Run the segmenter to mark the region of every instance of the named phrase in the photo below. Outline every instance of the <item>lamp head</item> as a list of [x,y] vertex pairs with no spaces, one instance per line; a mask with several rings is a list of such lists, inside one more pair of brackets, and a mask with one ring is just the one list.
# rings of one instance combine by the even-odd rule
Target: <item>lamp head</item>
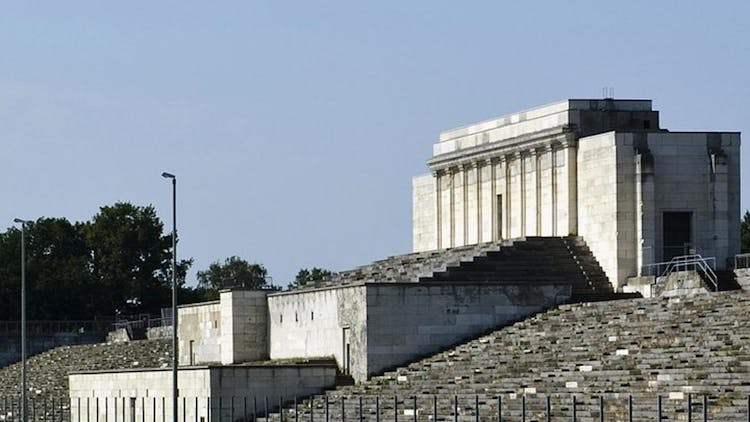
[[162,175],[162,177],[166,178],[175,179],[176,177],[176,176],[172,174],[167,172],[163,172]]
[[24,220],[23,220],[19,218],[14,218],[13,222],[18,223],[24,224],[28,221]]

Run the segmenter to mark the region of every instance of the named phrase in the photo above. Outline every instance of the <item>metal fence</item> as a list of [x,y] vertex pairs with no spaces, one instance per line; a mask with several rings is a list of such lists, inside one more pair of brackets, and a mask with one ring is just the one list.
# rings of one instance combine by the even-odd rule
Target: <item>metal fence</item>
[[[193,422],[278,421],[282,422],[381,421],[518,421],[661,421],[665,420],[714,421],[750,420],[750,396],[734,396],[729,393],[717,396],[687,394],[683,395],[612,394],[603,395],[537,394],[524,395],[508,394],[496,396],[486,395],[421,395],[417,396],[329,395],[316,396],[302,400],[280,397],[180,397],[176,421]],[[28,422],[172,422],[171,397],[118,397],[88,398],[30,399],[28,403]],[[20,400],[17,396],[0,398],[0,422],[20,422]]]

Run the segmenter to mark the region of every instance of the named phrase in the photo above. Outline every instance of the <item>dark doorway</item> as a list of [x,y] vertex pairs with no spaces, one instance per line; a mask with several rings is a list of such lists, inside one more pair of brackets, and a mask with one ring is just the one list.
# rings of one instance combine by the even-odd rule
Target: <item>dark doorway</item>
[[663,212],[663,261],[669,261],[674,257],[690,253],[692,233],[692,212]]
[[343,370],[344,374],[349,375],[351,372],[351,357],[350,336],[351,338],[350,328],[343,328],[343,339],[344,349],[343,351],[344,355]]

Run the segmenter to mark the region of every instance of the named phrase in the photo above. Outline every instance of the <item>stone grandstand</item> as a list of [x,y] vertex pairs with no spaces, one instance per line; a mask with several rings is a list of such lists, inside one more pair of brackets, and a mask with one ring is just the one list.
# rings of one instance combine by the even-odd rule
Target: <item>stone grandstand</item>
[[[660,394],[663,420],[687,420],[688,398],[692,393],[690,410],[697,421],[703,410],[703,395],[708,395],[706,412],[710,420],[747,420],[750,389],[750,324],[747,316],[750,294],[744,291],[732,291],[675,299],[637,299],[563,305],[459,346],[379,376],[359,385],[340,387],[316,398],[312,407],[314,415],[310,416],[310,401],[299,403],[298,410],[301,420],[342,420],[342,409],[352,420],[359,417],[361,396],[364,420],[376,420],[375,397],[379,397],[380,419],[394,421],[394,396],[399,419],[413,420],[416,397],[417,420],[431,420],[436,409],[439,420],[475,420],[477,399],[481,420],[497,420],[499,396],[503,416],[509,420],[521,420],[522,399],[525,403],[525,421],[546,420],[546,399],[549,395],[553,420],[571,420],[573,395],[577,397],[576,420],[628,420],[628,396],[633,400],[633,420],[655,420]],[[285,420],[294,420],[294,411],[288,407],[284,413]],[[604,398],[604,418],[600,418],[598,397]],[[454,397],[458,399],[458,415],[455,419]],[[279,414],[272,414],[270,420],[278,420]]]
[[[171,357],[171,344],[169,340],[147,340],[118,343],[106,343],[58,347],[30,358],[27,364],[27,383],[31,397],[50,397],[60,398],[68,396],[68,372],[92,370],[126,369],[164,367],[169,364]],[[0,396],[14,396],[19,394],[19,381],[21,377],[21,362],[0,369]]]

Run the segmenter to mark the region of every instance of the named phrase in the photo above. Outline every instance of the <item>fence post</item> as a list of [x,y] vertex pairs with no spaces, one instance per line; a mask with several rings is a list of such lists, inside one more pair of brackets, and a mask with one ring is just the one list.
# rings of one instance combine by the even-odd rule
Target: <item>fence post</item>
[[498,418],[498,422],[502,422],[502,397],[500,394],[497,398],[498,403],[498,412],[497,414]]
[[599,417],[600,422],[604,422],[604,399],[603,395],[600,395],[599,398],[599,407],[600,419]]
[[380,417],[379,402],[379,396],[376,396],[376,422],[379,422]]
[[573,395],[572,398],[572,421],[575,422],[576,422],[577,417],[576,416],[577,410],[576,405],[577,407],[577,400],[575,395]]
[[480,418],[479,403],[479,399],[478,395],[475,395],[475,422],[479,422]]
[[524,394],[522,397],[522,402],[521,417],[522,422],[525,422],[526,418],[526,397]]
[[280,422],[284,422],[283,403],[283,396],[279,396],[279,409],[278,407],[279,414],[279,418]]
[[690,393],[688,394],[687,413],[687,420],[688,422],[692,422],[692,393]]
[[633,408],[632,395],[629,395],[628,400],[628,421],[631,422],[633,421]]
[[294,414],[295,422],[297,422],[299,421],[298,414],[298,407],[297,398],[295,394],[294,399]]
[[310,422],[313,422],[314,420],[314,399],[315,395],[311,396],[309,408],[310,408]]
[[362,422],[363,420],[363,410],[362,395],[359,395],[359,421]]
[[394,395],[394,422],[398,422],[398,396],[396,395]]
[[704,394],[703,397],[703,422],[707,422],[708,421],[707,417],[708,413],[707,411],[708,403],[707,395]]
[[340,397],[341,401],[341,418],[342,422],[345,422],[345,398],[343,395]]
[[233,422],[234,422],[235,418],[234,411],[234,395],[230,396],[230,421]]
[[546,397],[546,420],[547,422],[551,422],[551,396],[548,394]]
[[437,396],[435,395],[432,396],[433,414],[433,421],[437,421]]
[[661,421],[662,419],[662,397],[661,395],[657,395],[657,415],[658,419],[656,420]]
[[325,421],[328,422],[329,422],[329,400],[328,395],[325,395]]
[[[264,414],[266,421],[268,420],[269,408],[268,401],[268,397],[266,396],[264,396]],[[232,420],[231,422],[233,422]]]
[[454,395],[454,422],[458,422],[458,396],[456,395]]

